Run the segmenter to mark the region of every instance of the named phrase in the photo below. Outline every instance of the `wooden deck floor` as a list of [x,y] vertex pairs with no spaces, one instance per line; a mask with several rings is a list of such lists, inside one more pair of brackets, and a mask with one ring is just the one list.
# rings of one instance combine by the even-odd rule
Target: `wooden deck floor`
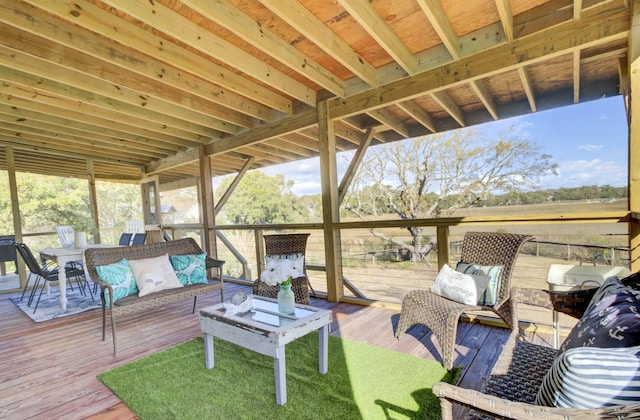
[[[9,300],[10,295],[0,295],[0,418],[15,419],[132,419],[136,417],[96,378],[97,374],[201,335],[197,316],[191,313],[192,301],[186,301],[145,314],[130,315],[122,318],[118,325],[119,356],[113,358],[111,338],[101,342],[101,324],[100,311],[96,310],[42,323],[34,323]],[[312,305],[331,309],[334,316],[330,334],[429,359],[441,360],[427,328],[416,326],[399,340],[395,339],[393,333],[399,310],[378,307],[331,303],[325,300],[312,298]],[[460,326],[457,342],[458,357],[455,364],[465,366],[458,384],[466,388],[481,389],[508,335],[508,330],[475,323],[466,323]],[[219,302],[219,294],[198,299],[198,309]],[[227,296],[246,287],[227,283],[224,290]],[[547,341],[550,337],[538,337]]]

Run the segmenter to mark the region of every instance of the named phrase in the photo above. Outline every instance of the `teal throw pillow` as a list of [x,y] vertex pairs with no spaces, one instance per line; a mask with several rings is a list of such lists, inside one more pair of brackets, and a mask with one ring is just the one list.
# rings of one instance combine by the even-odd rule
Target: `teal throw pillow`
[[[138,290],[134,276],[127,259],[122,259],[122,260],[108,265],[96,266],[96,271],[101,280],[110,284],[113,288],[113,301],[132,295],[138,294]],[[105,290],[106,305],[109,307],[108,290]]]
[[183,285],[194,284],[207,284],[206,269],[206,253],[200,253],[202,254],[188,255],[170,255],[171,263],[178,278]]
[[489,278],[489,282],[484,293],[478,301],[478,305],[493,306],[496,304],[500,287],[500,283],[502,266],[485,266],[461,262],[458,262],[455,270],[466,274],[488,276]]

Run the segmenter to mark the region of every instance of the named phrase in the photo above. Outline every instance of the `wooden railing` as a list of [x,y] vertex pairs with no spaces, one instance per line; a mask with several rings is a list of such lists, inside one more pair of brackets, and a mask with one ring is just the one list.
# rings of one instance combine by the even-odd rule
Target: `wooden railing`
[[[410,227],[421,227],[435,231],[435,235],[429,234],[440,244],[459,240],[465,231],[476,229],[483,230],[525,231],[536,236],[536,227],[555,226],[604,224],[611,227],[611,232],[622,230],[624,235],[628,234],[628,225],[631,215],[625,211],[612,211],[610,212],[554,214],[538,214],[468,217],[457,217],[430,219],[404,220],[379,220],[343,222],[335,224],[335,229],[339,230],[344,237],[351,231],[360,229],[371,230],[406,229]],[[263,269],[264,255],[262,240],[263,234],[285,232],[309,232],[320,241],[315,247],[323,247],[322,242],[324,224],[319,223],[248,225],[219,225],[210,228],[210,232],[215,233],[218,240],[218,254],[237,261],[242,267],[242,274],[230,281],[252,282]],[[202,225],[167,225],[162,228],[173,230],[173,238],[181,237],[186,232],[204,234]],[[438,246],[434,270],[449,262],[452,258],[450,247]],[[253,250],[241,249],[228,237],[241,232],[244,238],[253,238]],[[348,278],[338,280],[339,287],[346,287],[356,297],[363,296],[357,285],[350,283]],[[308,270],[322,272],[327,268],[323,264],[313,261],[307,265]],[[624,250],[625,246],[610,246],[591,244],[584,242],[584,247],[601,247],[618,250]],[[540,239],[539,244],[555,242]],[[248,262],[254,259],[250,252],[255,252],[255,263]],[[339,263],[344,263],[345,255]]]

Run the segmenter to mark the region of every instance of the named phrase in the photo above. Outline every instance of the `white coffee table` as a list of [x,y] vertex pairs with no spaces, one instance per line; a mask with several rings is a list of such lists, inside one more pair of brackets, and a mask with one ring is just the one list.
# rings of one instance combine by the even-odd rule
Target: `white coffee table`
[[295,315],[286,315],[278,313],[276,300],[258,296],[251,296],[253,303],[251,310],[243,314],[238,314],[226,317],[224,305],[220,304],[204,308],[200,312],[200,322],[204,337],[205,363],[206,369],[214,368],[214,351],[213,338],[216,337],[262,354],[273,357],[274,361],[276,400],[277,404],[282,405],[287,401],[286,384],[285,345],[313,331],[318,331],[319,365],[320,374],[326,374],[328,370],[328,336],[332,315],[331,311],[304,305],[296,304]]

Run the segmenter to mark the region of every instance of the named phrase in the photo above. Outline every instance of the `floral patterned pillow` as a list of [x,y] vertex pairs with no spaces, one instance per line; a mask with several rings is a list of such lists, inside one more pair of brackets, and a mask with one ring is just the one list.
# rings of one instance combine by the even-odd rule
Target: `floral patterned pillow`
[[188,255],[174,255],[170,256],[171,262],[172,265],[178,278],[183,285],[194,284],[207,284],[206,269],[206,253],[200,253],[202,254]]
[[268,265],[272,261],[276,262],[285,259],[290,260],[296,270],[301,270],[304,274],[305,260],[305,255],[302,253],[293,253],[291,254],[267,254],[265,257],[265,261]]
[[[122,260],[108,265],[96,266],[96,271],[102,281],[109,283],[113,288],[113,301],[132,295],[138,294],[138,288],[133,273],[127,260],[123,258]],[[108,290],[105,289],[106,304],[109,308],[110,304],[108,297]]]

